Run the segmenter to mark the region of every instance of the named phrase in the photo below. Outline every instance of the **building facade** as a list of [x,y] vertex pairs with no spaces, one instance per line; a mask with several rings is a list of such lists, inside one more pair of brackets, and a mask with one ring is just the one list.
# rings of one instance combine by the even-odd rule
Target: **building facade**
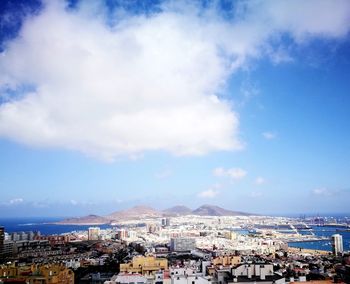
[[4,227],[0,227],[0,257],[2,257],[4,253],[4,248],[5,236],[5,232]]
[[88,240],[99,240],[100,232],[100,228],[98,227],[90,227],[88,230]]
[[170,247],[171,251],[176,252],[180,252],[191,251],[195,249],[196,247],[196,242],[194,238],[172,238],[170,242]]
[[153,256],[137,256],[133,258],[131,262],[123,264],[120,264],[120,272],[129,273],[138,273],[142,275],[149,275],[153,274],[158,271],[168,269],[168,260],[164,258],[157,258]]
[[332,234],[332,241],[333,253],[334,255],[338,255],[343,253],[343,240],[342,235],[338,234],[334,234],[333,236]]

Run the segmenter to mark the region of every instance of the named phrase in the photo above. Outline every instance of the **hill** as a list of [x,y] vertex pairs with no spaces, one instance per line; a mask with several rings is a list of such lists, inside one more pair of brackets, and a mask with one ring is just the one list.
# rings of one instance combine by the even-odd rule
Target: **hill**
[[193,216],[194,215],[207,216],[248,216],[253,214],[237,211],[233,211],[222,208],[218,206],[213,205],[209,205],[205,204],[207,205],[203,205],[196,209],[192,211]]
[[68,218],[61,221],[55,222],[55,224],[64,225],[100,225],[109,223],[109,221],[108,219],[101,216],[95,215],[87,215],[89,216],[78,217]]
[[162,213],[149,206],[136,206],[125,210],[119,211],[114,212],[106,216],[105,217],[110,220],[114,220],[116,221],[121,220],[136,219],[160,217],[162,216]]
[[210,216],[249,216],[253,214],[237,211],[233,211],[222,208],[218,206],[205,204],[192,211],[190,208],[180,205],[172,207],[163,211],[159,211],[151,207],[147,206],[137,206],[124,210],[114,212],[104,217],[96,215],[90,215],[82,217],[70,218],[57,222],[54,224],[69,225],[96,225],[107,224],[112,222],[116,222],[126,220],[138,220],[148,218],[157,218],[165,216],[183,216],[187,215]]
[[185,206],[181,205],[177,205],[177,206],[172,207],[164,210],[162,211],[164,215],[169,216],[189,215],[192,214],[192,209],[189,208]]

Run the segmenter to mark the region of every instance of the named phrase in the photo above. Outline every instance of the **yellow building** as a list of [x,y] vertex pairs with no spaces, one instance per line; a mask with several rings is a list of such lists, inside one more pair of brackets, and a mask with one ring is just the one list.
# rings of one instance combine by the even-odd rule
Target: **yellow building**
[[230,232],[230,239],[232,240],[236,240],[238,238],[238,234],[234,232]]
[[8,265],[4,265],[0,266],[0,280],[5,278],[20,279],[25,281],[30,284],[37,284],[41,283],[50,284],[74,284],[74,272],[63,265],[56,264],[46,265],[38,265],[16,266],[13,264]]
[[137,256],[133,258],[131,262],[124,264],[120,264],[120,272],[133,273],[139,273],[143,275],[148,275],[153,274],[158,271],[160,270],[164,270],[168,269],[168,263],[167,259],[161,258],[157,258],[153,256]]
[[218,268],[223,267],[232,267],[241,263],[241,257],[239,256],[220,256],[213,259],[212,259],[211,263],[212,265],[208,267],[207,268],[207,274],[213,276]]
[[212,264],[215,266],[221,265],[222,266],[233,266],[237,265],[241,263],[241,257],[239,256],[221,256],[217,257],[212,260]]

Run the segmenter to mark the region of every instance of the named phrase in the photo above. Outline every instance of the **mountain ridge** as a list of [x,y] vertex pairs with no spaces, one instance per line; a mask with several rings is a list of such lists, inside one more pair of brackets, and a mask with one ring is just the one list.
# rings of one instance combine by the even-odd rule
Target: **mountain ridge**
[[223,208],[216,205],[204,204],[193,210],[187,206],[181,205],[177,205],[161,211],[157,210],[152,207],[144,205],[140,205],[132,207],[127,209],[121,210],[116,211],[104,216],[102,216],[91,214],[86,216],[80,217],[74,217],[65,219],[55,223],[58,224],[83,225],[98,225],[111,223],[120,221],[131,220],[140,220],[146,218],[157,218],[166,217],[185,216],[189,215],[206,216],[250,216],[254,214],[245,212],[228,210]]
[[116,211],[110,214],[105,216],[106,218],[111,220],[122,219],[126,219],[150,217],[162,217],[162,216],[161,212],[149,206],[142,205],[138,205],[124,210]]
[[100,225],[109,223],[109,220],[106,218],[102,216],[91,214],[90,214],[86,216],[76,217],[67,218],[63,220],[54,223],[54,224],[61,225]]
[[249,216],[253,214],[245,212],[238,211],[234,211],[230,210],[214,205],[205,204],[192,211],[193,214],[194,212],[194,215],[205,216]]

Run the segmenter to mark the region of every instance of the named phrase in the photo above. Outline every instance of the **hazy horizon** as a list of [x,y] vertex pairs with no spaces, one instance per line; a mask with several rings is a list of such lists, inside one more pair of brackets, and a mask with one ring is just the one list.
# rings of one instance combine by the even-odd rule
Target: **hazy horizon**
[[214,204],[227,209],[260,214],[295,214],[337,212],[349,212],[350,188],[350,1],[343,0],[247,1],[177,1],[165,0],[143,1],[18,0],[0,2],[0,185],[1,192],[0,216],[82,216],[90,214],[102,215],[141,204],[163,209],[179,204],[194,208],[204,204]]
[[[13,219],[36,219],[55,218],[59,219],[79,217],[84,217],[89,215],[106,216],[110,214],[115,212],[122,211],[135,207],[141,206],[145,206],[150,207],[160,212],[173,207],[178,206],[185,206],[192,210],[199,208],[201,206],[206,205],[219,206],[214,204],[203,204],[196,207],[191,207],[184,205],[180,204],[165,208],[158,208],[150,205],[140,204],[136,204],[132,206],[120,208],[113,211],[108,211],[99,213],[95,212],[89,212],[85,214],[61,215],[52,215],[48,214],[44,215],[26,215],[28,216],[18,215],[14,214],[8,217],[0,217],[0,220]],[[305,217],[333,217],[337,218],[342,217],[350,217],[350,211],[339,212],[335,211],[336,212],[311,212],[313,211],[305,212],[267,212],[269,211],[261,212],[257,212],[239,211],[244,213],[260,215],[264,216],[287,217],[296,218],[304,216]],[[233,208],[226,208],[218,206],[224,209],[234,211],[238,211]]]

